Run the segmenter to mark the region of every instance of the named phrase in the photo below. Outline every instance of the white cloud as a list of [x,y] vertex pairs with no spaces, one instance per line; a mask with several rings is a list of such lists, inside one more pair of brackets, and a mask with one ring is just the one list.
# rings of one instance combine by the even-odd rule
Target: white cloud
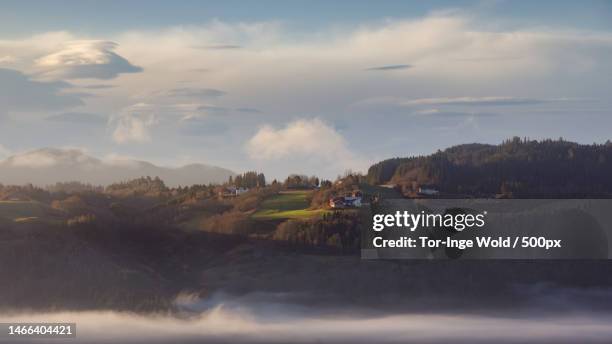
[[3,154],[11,156],[1,164],[12,167],[40,168],[61,165],[73,166],[79,169],[93,170],[102,168],[105,166],[138,167],[138,161],[134,157],[112,153],[106,155],[100,160],[88,155],[87,149],[76,147],[45,148],[28,151],[12,154],[12,152],[0,145],[0,158]]
[[10,156],[11,157],[4,162],[13,167],[21,167],[36,168],[53,166],[61,163],[64,164],[69,164],[87,166],[95,165],[98,161],[86,155],[82,149],[68,149],[44,148]]
[[[497,31],[483,30],[480,24],[465,17],[451,16],[431,16],[415,20],[397,20],[349,29],[315,33],[295,39],[279,25],[249,24],[234,25],[218,23],[208,26],[185,27],[156,31],[131,31],[113,38],[122,44],[122,55],[142,66],[148,71],[129,78],[130,88],[146,94],[156,91],[161,83],[168,85],[168,90],[181,89],[181,82],[188,81],[189,89],[213,88],[228,92],[221,99],[227,107],[235,106],[238,99],[253,107],[265,109],[267,113],[287,113],[299,109],[301,113],[318,115],[341,112],[348,105],[365,98],[381,96],[434,98],[461,95],[477,97],[500,95],[521,98],[584,96],[589,92],[580,86],[580,80],[590,79],[589,85],[602,84],[610,63],[607,57],[612,51],[612,34],[532,29]],[[211,46],[224,42],[240,44],[241,49],[193,49],[198,46]],[[193,70],[207,69],[206,78],[194,76]],[[387,72],[366,71],[378,66]]]
[[402,105],[463,105],[479,106],[482,105],[518,105],[535,104],[553,101],[548,99],[525,98],[517,97],[507,97],[455,97],[433,98],[425,98],[406,100],[399,103]]
[[69,79],[91,78],[104,79],[110,79],[115,77],[122,73],[133,73],[142,71],[142,68],[133,65],[127,60],[114,52],[117,44],[109,41],[93,40],[82,40],[78,41],[65,42],[60,50],[42,57],[36,60],[36,66],[43,71],[43,75]]
[[178,99],[186,102],[178,102],[170,97],[166,97],[166,92],[159,92],[160,96],[156,98],[152,95],[139,95],[132,98],[146,100],[128,106],[120,110],[118,115],[112,116],[108,123],[109,128],[111,128],[113,141],[120,144],[132,142],[139,143],[153,142],[152,132],[154,128],[177,130],[183,136],[218,136],[224,134],[230,126],[220,114],[228,114],[230,109],[207,104],[195,99]]
[[0,56],[0,64],[11,64],[15,62],[16,62],[16,58],[10,55],[6,55],[4,56]]
[[[336,162],[355,159],[348,146],[368,157],[402,154],[413,149],[424,151],[455,142],[446,136],[434,139],[429,127],[417,132],[412,129],[435,117],[475,117],[473,106],[514,105],[494,110],[502,115],[554,107],[548,100],[564,97],[605,99],[611,80],[612,33],[563,29],[521,28],[488,30],[490,19],[468,18],[448,13],[407,20],[391,20],[298,35],[277,23],[228,24],[219,22],[201,26],[184,26],[155,30],[134,30],[103,37],[85,37],[75,33],[55,32],[24,39],[0,42],[0,56],[14,56],[17,60],[11,66],[30,78],[45,76],[66,77],[82,76],[111,77],[121,72],[121,61],[143,67],[146,72],[125,75],[113,81],[113,87],[87,98],[69,94],[58,84],[52,93],[63,98],[42,102],[31,92],[18,92],[1,103],[10,105],[20,98],[19,107],[37,111],[51,104],[57,109],[79,104],[83,98],[86,104],[72,112],[102,114],[121,114],[111,119],[107,136],[91,140],[113,140],[118,143],[151,142],[151,149],[169,157],[182,148],[195,156],[203,152],[246,169],[256,161],[267,161],[265,167],[273,165],[272,161],[289,160],[296,156],[306,157],[303,161],[291,160],[296,172],[312,165],[312,159],[336,166]],[[291,129],[302,134],[315,125],[309,120],[283,128],[265,126],[252,139],[253,129],[265,123],[280,123],[304,115],[320,117],[326,123],[347,124],[342,135],[330,128],[338,136],[328,135],[326,144],[307,142],[304,147],[278,140],[277,147],[255,149],[268,136],[278,138]],[[486,129],[486,139],[493,142],[520,132],[539,130],[535,115],[524,121],[514,121],[517,127],[501,126]],[[243,116],[239,119],[219,115],[216,123],[205,123],[203,119],[245,107],[260,109],[259,116]],[[411,135],[392,138],[371,134],[398,130],[410,125]],[[406,112],[420,111],[428,115],[423,122],[403,122]],[[572,125],[558,121],[545,132],[557,137]],[[350,107],[362,99],[389,99],[368,107]],[[147,110],[136,111],[128,105],[140,102],[150,104]],[[261,153],[261,158],[244,159],[244,144],[250,153]],[[225,126],[228,130],[206,144],[200,144]],[[483,134],[460,139],[472,141],[483,138]],[[49,141],[58,140],[59,133],[49,133]],[[601,119],[595,126],[602,128],[610,121]],[[162,134],[168,137],[163,143],[154,138]],[[571,104],[563,102],[563,111],[568,112]],[[609,105],[601,103],[602,111],[609,110]],[[9,92],[16,89],[7,82]],[[84,85],[93,83],[76,80]]]
[[109,153],[104,156],[102,160],[105,164],[112,166],[116,166],[130,168],[134,169],[139,167],[139,159],[132,156],[115,153]]
[[596,103],[598,99],[577,97],[553,98],[546,98],[503,96],[440,97],[428,98],[389,97],[384,96],[364,99],[351,104],[351,108],[356,111],[368,111],[376,113],[391,113],[395,112],[404,114],[425,115],[432,117],[459,117],[463,116],[480,117],[489,117],[494,114],[490,112],[481,112],[480,110],[503,112],[502,108],[527,109],[531,111],[555,104],[561,104],[569,109],[575,109],[576,104]]
[[42,167],[52,166],[57,164],[57,160],[53,157],[48,155],[41,152],[32,152],[32,153],[14,156],[11,160],[10,165],[16,167],[29,167],[33,168]]
[[180,107],[159,104],[143,103],[136,103],[121,110],[118,115],[112,116],[107,125],[113,130],[112,135],[112,140],[117,143],[121,144],[128,143],[147,143],[152,141],[151,130],[153,127],[159,124],[162,117],[171,115],[173,110],[180,109]]
[[490,96],[478,97],[475,96],[471,97],[448,97],[426,98],[383,97],[375,97],[362,100],[354,104],[357,106],[376,106],[387,105],[403,107],[430,106],[441,106],[445,105],[464,106],[500,106],[523,105],[529,105],[556,102],[576,101],[580,99],[560,98],[531,98],[507,96]]
[[[116,89],[109,91],[109,95],[120,98],[131,97],[138,93],[155,96],[156,91],[166,95],[215,98],[227,91],[222,101],[235,102],[241,99],[245,104],[223,104],[265,108],[270,113],[284,113],[297,107],[306,114],[335,113],[360,99],[378,96],[394,96],[439,97],[461,94],[479,96],[496,94],[516,96],[517,90],[530,97],[553,96],[573,96],[572,92],[587,92],[576,79],[590,78],[592,85],[602,84],[610,65],[608,56],[612,51],[612,38],[611,34],[562,30],[522,29],[490,31],[482,29],[477,20],[458,15],[444,14],[409,20],[394,20],[347,29],[313,33],[296,38],[278,23],[251,23],[229,24],[218,22],[202,26],[186,26],[157,30],[128,31],[102,40],[83,40],[70,33],[50,33],[19,41],[0,41],[0,55],[10,55],[26,61],[21,52],[38,63],[23,68],[35,71],[44,66],[64,77],[80,76],[112,77],[135,68],[127,60],[145,68],[147,72],[120,79]],[[242,49],[201,49],[193,47],[219,47],[236,45]],[[194,75],[194,70],[207,70],[206,77]],[[365,71],[377,66],[383,73]]]
[[277,129],[268,125],[261,127],[257,133],[249,140],[246,146],[247,153],[251,159],[265,161],[291,159],[307,159],[307,161],[332,165],[337,168],[360,168],[364,166],[363,161],[348,149],[348,145],[344,137],[331,127],[319,119],[301,119],[290,123],[283,128]]
[[152,141],[149,129],[150,127],[155,121],[151,119],[140,118],[133,115],[125,115],[116,119],[116,126],[113,132],[112,137],[115,142],[120,144],[132,142],[143,143]]
[[1,144],[0,145],[0,160],[5,159],[11,155],[11,150]]
[[[299,40],[277,23],[250,23],[230,24],[219,22],[203,26],[187,26],[151,31],[130,31],[102,40],[80,40],[72,34],[64,32],[44,34],[20,41],[0,41],[0,55],[13,55],[23,60],[20,55],[39,56],[35,67],[58,69],[67,77],[86,74],[96,77],[113,77],[120,73],[134,71],[138,69],[127,61],[134,61],[149,72],[141,74],[131,87],[150,89],[163,80],[174,89],[176,82],[192,76],[194,70],[209,70],[207,81],[214,81],[212,86],[233,92],[230,86],[237,87],[267,84],[256,92],[282,90],[292,78],[301,77],[303,83],[337,83],[343,80],[350,86],[354,80],[389,78],[394,80],[406,78],[421,81],[425,78],[450,78],[470,84],[480,84],[501,78],[514,80],[562,74],[581,73],[592,70],[602,63],[608,64],[607,57],[612,47],[612,36],[608,33],[594,33],[565,30],[528,30],[486,31],[474,20],[463,16],[446,14],[429,16],[414,20],[396,20],[349,29],[314,33],[309,36],[302,35]],[[367,73],[367,69],[398,71],[390,73]],[[198,49],[202,47],[243,47],[240,49]],[[114,41],[122,43],[118,47]]]
[[167,94],[168,97],[181,98],[210,98],[219,97],[225,94],[226,92],[214,89],[190,88],[176,88],[168,91]]

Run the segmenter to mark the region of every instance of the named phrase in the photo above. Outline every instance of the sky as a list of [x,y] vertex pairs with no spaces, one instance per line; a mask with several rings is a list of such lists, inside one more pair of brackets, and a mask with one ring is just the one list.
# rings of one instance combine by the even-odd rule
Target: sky
[[538,139],[559,137],[583,143],[608,141],[612,124],[612,1],[256,1],[0,1],[0,159],[42,147],[75,148],[102,159],[139,159],[170,167],[199,162],[230,168],[235,171],[257,170],[280,179],[291,172],[332,178],[348,170],[365,171],[369,165],[386,158],[427,154],[453,145],[472,142],[497,143],[514,136]]

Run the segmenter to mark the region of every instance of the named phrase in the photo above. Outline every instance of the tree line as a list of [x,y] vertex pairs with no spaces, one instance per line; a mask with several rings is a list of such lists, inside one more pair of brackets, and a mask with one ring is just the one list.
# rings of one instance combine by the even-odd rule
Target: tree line
[[585,145],[567,141],[562,139],[539,141],[515,137],[498,145],[470,144],[455,146],[428,156],[420,156],[405,158],[394,158],[380,162],[370,167],[366,179],[371,184],[395,184],[406,193],[413,191],[422,185],[433,185],[442,192],[474,196],[484,196],[499,195],[510,197],[609,197],[612,193],[612,143]]

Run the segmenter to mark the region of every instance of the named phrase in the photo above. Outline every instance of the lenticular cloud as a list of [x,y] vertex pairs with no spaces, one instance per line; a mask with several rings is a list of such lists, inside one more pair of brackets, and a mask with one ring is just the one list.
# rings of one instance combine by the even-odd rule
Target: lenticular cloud
[[42,57],[36,61],[36,65],[43,70],[43,75],[48,76],[67,79],[96,78],[94,79],[111,79],[123,73],[134,73],[142,71],[142,68],[133,65],[126,59],[114,52],[117,46],[115,42],[95,40],[80,40],[65,43],[60,50]]

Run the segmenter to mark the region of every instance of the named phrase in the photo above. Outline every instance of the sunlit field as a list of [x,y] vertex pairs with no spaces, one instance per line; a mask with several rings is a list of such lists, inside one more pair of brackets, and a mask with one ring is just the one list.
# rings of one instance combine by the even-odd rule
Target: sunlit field
[[258,210],[254,213],[252,217],[259,220],[284,219],[303,219],[317,217],[329,212],[324,209],[309,209],[310,206],[308,201],[309,197],[313,192],[309,190],[298,190],[294,191],[285,191],[266,199]]

